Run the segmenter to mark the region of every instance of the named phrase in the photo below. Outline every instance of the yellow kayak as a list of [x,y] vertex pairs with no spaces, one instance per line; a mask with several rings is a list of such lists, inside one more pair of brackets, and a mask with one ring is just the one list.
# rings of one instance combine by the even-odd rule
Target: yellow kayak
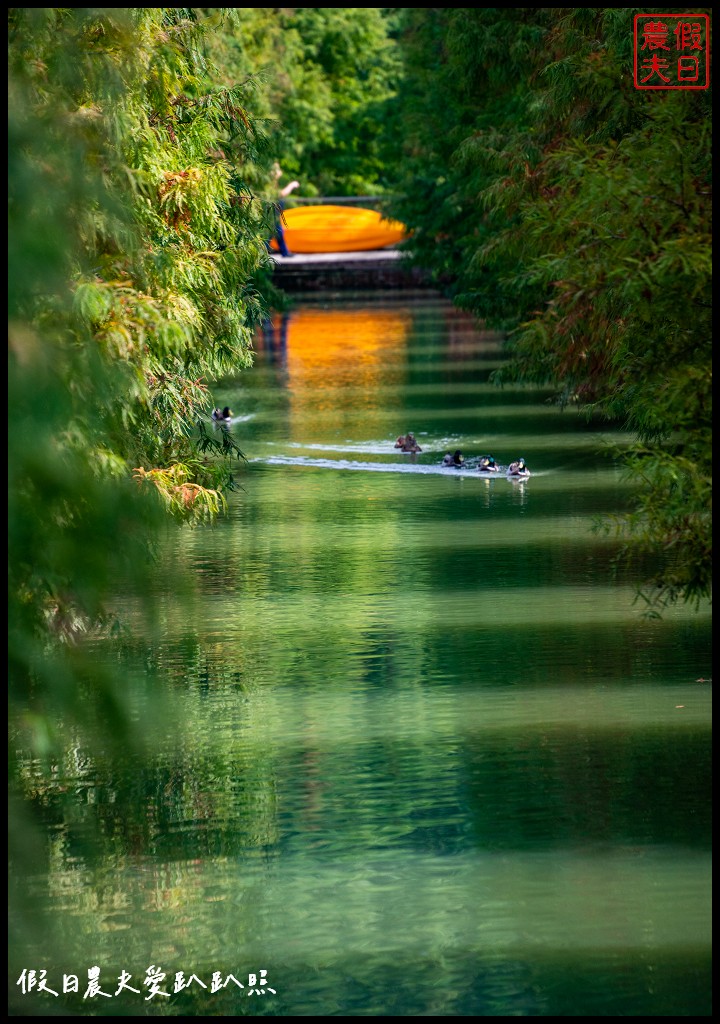
[[[371,209],[333,205],[319,205],[289,208],[283,212],[283,222],[285,241],[291,253],[314,253],[347,252],[380,249],[397,244],[407,237],[407,230],[404,224],[394,220],[385,219],[379,212]],[[277,251],[277,243],[273,240],[270,245]]]

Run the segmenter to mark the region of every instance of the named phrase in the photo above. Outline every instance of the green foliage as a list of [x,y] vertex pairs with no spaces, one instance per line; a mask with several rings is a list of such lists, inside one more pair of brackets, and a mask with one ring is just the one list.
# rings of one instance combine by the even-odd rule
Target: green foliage
[[644,481],[636,511],[613,525],[628,538],[627,556],[651,555],[658,568],[641,593],[651,611],[681,599],[696,603],[710,595],[711,405],[711,217],[710,92],[645,93],[634,89],[631,9],[486,9],[405,10],[401,42],[406,69],[400,96],[405,135],[405,159],[390,212],[411,227],[413,259],[430,268],[456,301],[494,326],[509,330],[510,364],[495,376],[498,383],[517,379],[556,388],[559,402],[572,402],[626,424],[638,439],[627,455],[629,473]]
[[393,133],[402,143],[395,165],[397,177],[389,213],[412,228],[412,240],[407,247],[416,263],[431,270],[437,280],[456,301],[471,308],[466,295],[482,293],[483,317],[493,317],[496,326],[506,327],[513,319],[515,290],[509,278],[516,266],[516,253],[498,250],[492,274],[475,264],[476,254],[512,222],[515,212],[484,201],[489,188],[507,189],[512,173],[522,176],[536,149],[529,130],[534,94],[524,79],[546,40],[549,9],[403,9],[399,41],[404,60]]
[[266,127],[273,151],[266,156],[268,177],[271,161],[278,158],[287,176],[301,180],[301,195],[373,195],[386,191],[388,167],[393,164],[397,143],[385,129],[397,83],[398,52],[392,35],[397,15],[393,9],[361,8],[245,8],[235,9],[236,19],[213,38],[212,51],[216,63],[223,68],[223,83],[247,82],[254,88],[252,114]]
[[[255,201],[250,183],[258,172],[248,162],[262,134],[245,111],[242,88],[220,88],[202,49],[208,20],[195,9],[9,9],[9,598],[10,688],[40,749],[48,740],[47,724],[58,709],[87,720],[89,709],[113,706],[121,723],[120,702],[111,673],[93,673],[79,638],[112,625],[106,599],[122,583],[144,594],[153,538],[167,511],[184,523],[202,522],[222,511],[233,468],[245,456],[230,438],[210,439],[200,425],[213,404],[208,383],[249,364],[252,332],[267,310],[257,284],[268,267],[264,204]],[[79,700],[79,682],[92,675],[97,685]]]

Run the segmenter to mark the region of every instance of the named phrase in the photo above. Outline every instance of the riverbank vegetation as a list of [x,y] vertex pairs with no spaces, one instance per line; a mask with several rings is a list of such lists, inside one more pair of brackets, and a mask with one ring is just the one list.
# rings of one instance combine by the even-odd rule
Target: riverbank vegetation
[[679,600],[697,605],[711,595],[711,99],[709,90],[640,91],[633,84],[633,11],[626,9],[446,9],[404,9],[399,45],[405,61],[394,113],[402,127],[402,155],[391,213],[411,228],[413,258],[432,271],[460,305],[508,333],[509,364],[495,375],[499,384],[511,380],[553,386],[559,402],[576,404],[592,414],[624,423],[637,440],[627,452],[614,454],[643,485],[631,514],[601,524],[627,538],[626,557],[649,556],[657,569],[641,590],[650,613]]
[[270,134],[287,179],[299,179],[302,197],[369,196],[386,193],[395,181],[395,164],[399,152],[397,135],[388,129],[400,71],[400,53],[395,36],[400,11],[396,9],[358,8],[233,8],[233,18],[209,38],[209,51],[223,83],[229,87],[243,81],[252,91],[252,110]]
[[[213,406],[210,382],[249,363],[251,332],[263,313],[262,279],[270,273],[265,245],[271,210],[258,194],[263,178],[264,134],[246,113],[244,91],[217,86],[209,71],[202,44],[209,29],[221,29],[221,15],[200,19],[184,9],[11,9],[9,13],[9,641],[11,690],[41,732],[88,669],[74,640],[98,627],[107,628],[106,598],[120,569],[145,593],[153,539],[166,510],[181,521],[196,522],[218,514],[244,455],[226,431],[217,436],[201,426]],[[90,689],[98,703],[118,703],[118,693],[100,686]],[[70,700],[68,705],[79,712],[84,703]]]

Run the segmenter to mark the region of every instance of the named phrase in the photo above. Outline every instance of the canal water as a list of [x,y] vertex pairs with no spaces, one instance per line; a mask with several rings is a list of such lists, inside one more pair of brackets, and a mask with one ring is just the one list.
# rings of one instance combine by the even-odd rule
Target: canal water
[[[45,825],[45,867],[24,884],[23,941],[10,957],[13,1015],[73,1012],[83,1015],[328,1016],[694,1016],[711,1014],[710,771],[711,726],[710,609],[675,608],[660,619],[646,618],[614,535],[593,528],[599,519],[628,509],[638,484],[625,478],[611,452],[630,439],[573,409],[560,410],[537,388],[495,386],[488,377],[504,361],[500,340],[431,292],[308,296],[257,334],[254,367],[214,388],[217,402],[232,408],[228,430],[248,460],[238,463],[227,515],[212,525],[170,533],[160,562],[193,581],[189,589],[158,579],[152,626],[133,602],[118,596],[117,611],[137,637],[128,657],[126,705],[146,740],[145,752],[99,757],[69,733],[65,755],[51,763],[20,757],[23,784]],[[524,481],[480,474],[477,460],[487,453],[503,466],[522,456],[531,471]],[[422,451],[403,454],[394,441],[412,430]],[[460,448],[466,458],[461,469],[442,466],[443,456]],[[30,987],[22,968],[47,971],[41,986]],[[111,656],[98,642],[98,666]]]

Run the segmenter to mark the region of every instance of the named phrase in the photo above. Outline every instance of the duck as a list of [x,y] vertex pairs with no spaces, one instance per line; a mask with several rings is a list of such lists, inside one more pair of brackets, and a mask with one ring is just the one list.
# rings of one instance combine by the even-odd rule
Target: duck
[[417,442],[413,433],[409,431],[406,435],[398,437],[394,447],[400,449],[404,452],[420,452],[422,449]]
[[499,468],[494,457],[485,455],[480,458],[478,465],[478,470],[481,472],[492,473],[499,472]]
[[448,453],[444,456],[442,465],[447,466],[460,467],[464,464],[465,460],[461,450],[457,449],[452,455]]
[[216,421],[226,421],[232,418],[232,412],[228,406],[226,406],[221,410],[218,408],[213,409],[212,415],[212,419]]
[[524,458],[517,459],[519,460],[511,462],[507,469],[507,476],[512,477],[526,477],[530,475],[530,471],[527,467]]

